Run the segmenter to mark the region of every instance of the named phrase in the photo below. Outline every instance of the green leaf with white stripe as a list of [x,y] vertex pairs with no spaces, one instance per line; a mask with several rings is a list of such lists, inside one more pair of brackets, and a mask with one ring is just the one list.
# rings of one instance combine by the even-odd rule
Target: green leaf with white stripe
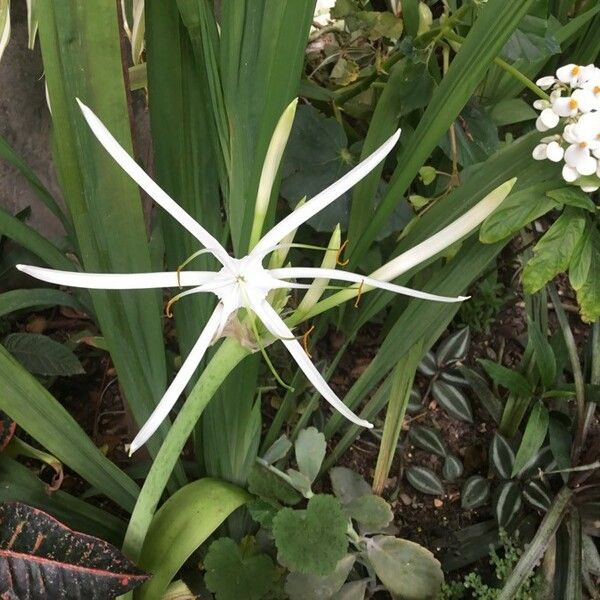
[[490,495],[490,482],[479,475],[474,475],[467,480],[463,486],[461,493],[461,507],[466,510],[468,510],[480,507],[486,504]]
[[464,467],[463,464],[459,458],[453,455],[446,456],[442,471],[443,476],[445,480],[452,482],[456,480],[461,477],[464,471]]
[[531,411],[523,437],[513,465],[512,476],[515,476],[535,455],[542,446],[548,430],[549,418],[548,411],[542,402],[538,400]]
[[473,417],[472,408],[470,402],[462,390],[451,384],[437,380],[432,387],[432,394],[435,399],[446,411],[451,416],[469,423],[473,423]]
[[410,429],[408,436],[410,440],[413,444],[421,449],[432,453],[442,457],[446,456],[447,452],[446,445],[439,431],[427,426],[417,426]]
[[552,502],[552,498],[547,486],[540,481],[532,480],[525,485],[522,493],[523,497],[531,506],[544,512],[548,510]]
[[440,344],[436,352],[436,358],[438,366],[444,366],[450,363],[462,360],[465,358],[469,346],[470,338],[470,332],[469,327],[464,327],[451,335]]
[[430,350],[425,355],[420,362],[417,369],[421,374],[429,377],[433,376],[437,371],[436,355]]
[[519,511],[522,505],[521,494],[518,484],[514,482],[508,482],[500,486],[496,494],[495,507],[495,515],[499,526],[506,528],[513,520]]
[[515,459],[515,454],[508,442],[503,436],[496,432],[490,446],[490,458],[493,465],[498,474],[503,478],[507,479],[511,477],[512,472]]
[[406,472],[406,477],[409,483],[416,489],[424,494],[435,495],[442,495],[444,492],[443,484],[437,475],[428,468],[419,466],[411,466]]

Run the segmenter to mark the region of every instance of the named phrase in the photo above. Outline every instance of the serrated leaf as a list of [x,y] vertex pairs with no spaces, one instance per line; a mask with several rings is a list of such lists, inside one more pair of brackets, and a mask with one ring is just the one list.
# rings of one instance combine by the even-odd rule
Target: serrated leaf
[[461,367],[460,371],[475,394],[480,401],[482,405],[498,425],[500,424],[502,415],[503,406],[501,402],[490,389],[485,379],[480,374],[473,370],[466,367]]
[[585,280],[578,286],[574,286],[576,290],[578,303],[581,309],[581,319],[590,323],[600,318],[600,233],[595,226],[591,226],[591,232],[586,242],[586,247],[582,253],[589,252],[589,266]]
[[585,284],[590,268],[592,256],[592,242],[591,237],[593,229],[588,223],[573,252],[569,268],[569,278],[573,289],[578,290]]
[[5,337],[2,345],[32,374],[46,376],[69,376],[86,373],[79,360],[72,351],[65,346],[44,335],[29,333],[14,333]]
[[0,411],[0,453],[4,450],[14,435],[16,428],[17,424],[7,415],[2,411]]
[[263,527],[268,529],[272,528],[272,521],[278,510],[270,503],[259,498],[250,502],[246,505],[252,519]]
[[456,480],[461,477],[464,471],[464,467],[462,461],[457,457],[453,455],[448,455],[445,459],[442,471],[443,477],[448,481],[452,482]]
[[529,190],[512,194],[483,222],[480,231],[480,241],[487,244],[497,242],[512,236],[530,222],[542,216],[559,205],[552,199],[545,196],[541,189],[538,196]]
[[0,597],[33,600],[45,600],[49,598],[112,597],[123,594],[144,582],[149,577],[129,561],[119,550],[103,540],[73,531],[46,513],[18,502],[0,503]]
[[409,400],[407,405],[406,410],[409,414],[414,414],[419,412],[423,410],[423,406],[422,399],[420,393],[416,388],[412,388],[410,393]]
[[596,207],[589,194],[572,185],[546,192],[546,195],[560,204],[561,204],[584,209],[593,213],[596,213]]
[[542,446],[548,430],[549,417],[548,410],[542,402],[538,401],[534,405],[531,411],[522,440],[515,458],[512,473],[513,477],[534,457]]
[[421,374],[430,377],[434,375],[437,371],[437,364],[435,354],[430,349],[425,355],[418,364],[417,369]]
[[461,507],[466,510],[477,508],[487,503],[490,493],[490,482],[479,475],[473,475],[465,483],[461,491]]
[[311,484],[315,480],[320,470],[326,451],[326,443],[324,435],[314,427],[310,427],[300,431],[295,443],[295,455],[299,470],[308,478]]
[[535,360],[543,385],[547,389],[553,386],[555,382],[557,371],[556,360],[553,349],[545,335],[541,332],[537,323],[528,318],[528,329],[530,340],[532,344]]
[[291,486],[281,478],[267,469],[258,465],[254,465],[248,477],[248,490],[253,494],[268,502],[280,502],[290,505],[296,505],[303,497]]
[[286,580],[285,591],[291,600],[328,600],[341,589],[347,578],[355,562],[355,557],[349,554],[339,561],[333,573],[323,577],[294,572],[289,573]]
[[487,359],[478,359],[478,361],[483,367],[494,382],[499,385],[506,388],[511,392],[519,396],[528,396],[533,392],[530,384],[524,376],[517,372],[507,368],[497,363]]
[[283,434],[268,448],[262,458],[268,464],[273,464],[286,456],[292,446],[291,442],[285,434]]
[[436,380],[432,386],[432,394],[435,399],[451,416],[469,423],[473,423],[473,415],[470,402],[464,393],[455,386],[439,380]]
[[303,511],[284,508],[276,516],[273,521],[273,534],[277,548],[279,561],[290,569],[301,573],[325,576],[333,572],[339,561],[347,554],[348,540],[346,536],[347,522],[340,503],[335,497],[327,495],[315,495],[308,501],[307,508]]
[[345,467],[334,467],[329,472],[332,485],[333,491],[336,496],[343,504],[347,504],[353,500],[372,493],[371,488],[361,475],[350,469]]
[[377,575],[389,592],[397,598],[404,600],[424,600],[437,598],[444,580],[443,573],[439,562],[430,551],[416,543],[410,541],[389,536],[375,536],[367,542],[367,556]]
[[428,468],[420,466],[412,466],[406,470],[406,477],[408,481],[414,488],[423,493],[431,495],[442,495],[444,492],[443,484],[437,475]]
[[215,594],[217,600],[238,600],[242,598],[249,600],[263,600],[273,589],[278,575],[272,560],[267,554],[261,553],[247,555],[243,554],[237,544],[231,538],[221,538],[211,544],[204,561],[206,571],[204,581],[209,590]]
[[527,263],[523,271],[523,285],[526,293],[532,294],[538,291],[558,274],[564,272],[568,269],[573,252],[579,241],[584,231],[586,221],[583,215],[575,209],[566,208],[560,216],[537,243],[534,248],[534,255]]
[[469,327],[464,327],[451,335],[442,342],[437,349],[436,356],[437,365],[441,367],[453,362],[463,360],[466,356],[470,341],[470,332]]
[[499,433],[496,432],[490,446],[490,459],[495,469],[500,476],[505,479],[509,479],[512,473],[515,457],[514,451],[513,450],[506,439]]
[[[553,410],[550,414],[548,430],[549,444],[552,454],[556,462],[558,469],[567,469],[571,468],[571,451],[572,447],[571,422],[567,415]],[[564,473],[562,475],[565,482],[568,478],[568,474]]]
[[347,516],[372,531],[384,529],[393,521],[393,513],[390,506],[384,499],[379,496],[371,494],[354,499],[343,507]]
[[410,429],[408,435],[411,442],[416,446],[424,450],[438,455],[442,457],[446,456],[447,452],[445,443],[439,431],[427,426],[415,426]]
[[552,499],[549,490],[541,481],[533,480],[524,485],[522,494],[524,499],[533,507],[545,512],[551,507]]
[[497,493],[495,503],[495,515],[499,526],[505,528],[508,526],[519,511],[522,505],[521,494],[518,484],[514,482],[508,482],[501,485]]

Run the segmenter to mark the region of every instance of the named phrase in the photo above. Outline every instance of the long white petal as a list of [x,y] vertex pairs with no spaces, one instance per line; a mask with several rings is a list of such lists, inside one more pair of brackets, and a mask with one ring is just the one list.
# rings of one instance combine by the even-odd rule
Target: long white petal
[[486,219],[504,200],[510,193],[517,180],[514,178],[507,181],[494,190],[467,212],[449,225],[420,244],[401,254],[370,274],[373,278],[381,280],[390,281],[439,253],[446,248],[468,235]]
[[216,275],[212,272],[184,271],[180,272],[178,281],[178,272],[166,272],[119,274],[87,273],[81,272],[56,270],[28,265],[18,264],[15,268],[39,280],[54,284],[80,288],[114,290],[126,290],[160,288],[168,288],[198,286],[210,281]]
[[97,139],[111,156],[132,179],[158,204],[165,210],[195,237],[224,265],[228,264],[230,260],[229,255],[216,238],[205,229],[192,217],[155,182],[145,172],[117,141],[91,109],[76,99],[88,124]]
[[291,331],[277,313],[267,301],[259,301],[250,297],[251,308],[261,320],[270,332],[281,340],[305,375],[321,395],[339,412],[350,421],[357,425],[368,428],[374,427],[371,423],[358,417],[355,413],[348,408],[329,386],[307,355],[299,342],[295,339]]
[[368,174],[386,157],[396,144],[400,135],[400,129],[379,148],[345,175],[286,217],[265,234],[253,249],[251,254],[259,254],[269,248],[277,245],[288,234],[319,212],[351,188]]
[[364,284],[364,290],[366,291],[372,288],[379,288],[396,293],[421,299],[449,303],[461,302],[469,298],[464,296],[454,297],[441,296],[393,284],[351,272],[341,271],[333,269],[315,268],[295,268],[282,268],[269,271],[274,277],[289,278],[325,278]]
[[167,416],[175,404],[193,375],[218,330],[224,310],[220,302],[212,314],[194,346],[178,372],[176,376],[150,417],[141,429],[130,445],[129,451],[130,455],[142,446],[156,431]]

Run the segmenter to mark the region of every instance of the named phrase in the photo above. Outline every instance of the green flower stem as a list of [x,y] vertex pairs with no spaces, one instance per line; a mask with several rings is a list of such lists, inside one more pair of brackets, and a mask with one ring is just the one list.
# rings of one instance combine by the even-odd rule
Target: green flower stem
[[123,550],[134,562],[138,561],[145,537],[163,492],[185,444],[204,409],[222,383],[235,366],[250,354],[250,350],[241,346],[239,342],[232,338],[227,338],[221,345],[199,378],[170,429],[154,461],[140,493],[131,517],[124,541]]
[[[493,62],[499,67],[516,79],[540,98],[544,100],[549,100],[550,96],[546,93],[530,79],[509,63],[498,57],[496,57]],[[465,39],[452,31],[447,31],[444,35],[448,41],[454,42],[458,44],[464,43]]]
[[521,586],[539,562],[548,545],[558,529],[569,506],[573,491],[565,486],[557,495],[548,511],[544,517],[534,537],[507,580],[496,600],[509,600],[513,599]]

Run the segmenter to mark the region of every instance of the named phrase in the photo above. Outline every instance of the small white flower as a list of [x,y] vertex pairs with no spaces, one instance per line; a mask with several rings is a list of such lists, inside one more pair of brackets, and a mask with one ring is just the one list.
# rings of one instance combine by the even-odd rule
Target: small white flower
[[536,110],[540,110],[540,111],[546,108],[550,108],[552,106],[551,105],[550,101],[543,99],[538,99],[533,102],[533,106]]
[[272,290],[291,288],[307,288],[311,286],[288,281],[299,279],[333,279],[355,284],[354,288],[378,288],[427,300],[458,302],[466,299],[439,296],[406,288],[387,282],[406,270],[428,259],[463,237],[481,222],[509,193],[515,180],[507,182],[462,217],[413,249],[399,256],[370,276],[324,268],[265,268],[262,263],[297,228],[341,196],[376,167],[395,146],[400,134],[399,130],[377,150],[345,175],[283,219],[261,238],[248,255],[239,259],[232,257],[222,245],[158,186],[120,145],[90,109],[78,101],[85,118],[95,136],[122,169],[164,209],[195,237],[222,264],[218,272],[189,272],[118,274],[95,274],[59,271],[26,265],[16,266],[22,271],[41,280],[55,284],[95,289],[137,289],[175,287],[189,287],[178,298],[197,293],[212,293],[220,299],[194,346],[161,400],[130,446],[130,454],[144,444],[167,416],[196,370],[211,343],[220,336],[230,317],[240,309],[245,309],[258,317],[267,330],[284,344],[300,368],[318,391],[334,408],[355,424],[366,427],[373,425],[354,414],[333,391],[321,375],[287,325],[267,300]]
[[600,113],[586,113],[575,123],[566,126],[563,135],[564,139],[570,144],[564,153],[565,164],[574,169],[581,175],[591,175],[595,173],[598,167],[598,159],[591,153],[600,150]]
[[581,190],[587,193],[591,193],[597,191],[600,187],[600,185],[584,185],[580,186]]
[[533,149],[532,156],[535,160],[543,160],[547,159],[547,150],[548,144],[542,143],[540,143]]
[[600,84],[600,69],[596,67],[592,64],[582,67],[578,80],[577,86],[583,88],[592,88]]
[[556,141],[552,141],[547,145],[546,152],[547,157],[550,161],[555,162],[559,162],[563,159],[564,153],[564,149]]
[[552,109],[547,109],[554,113],[557,117],[557,124],[558,122],[558,117],[572,117],[576,115],[580,109],[580,105],[576,97],[572,96],[562,96],[552,100]]
[[556,82],[557,80],[552,76],[546,76],[537,80],[536,83],[540,88],[544,90],[548,89],[553,86]]
[[583,70],[581,66],[573,64],[569,64],[559,68],[556,72],[557,79],[561,82],[567,84],[572,87],[576,87],[578,83]]
[[575,181],[579,178],[579,174],[577,170],[565,164],[562,170],[562,177],[566,182],[571,183]]
[[559,122],[559,115],[551,108],[545,108],[538,117],[536,121],[536,127],[539,131],[544,132],[557,126]]

